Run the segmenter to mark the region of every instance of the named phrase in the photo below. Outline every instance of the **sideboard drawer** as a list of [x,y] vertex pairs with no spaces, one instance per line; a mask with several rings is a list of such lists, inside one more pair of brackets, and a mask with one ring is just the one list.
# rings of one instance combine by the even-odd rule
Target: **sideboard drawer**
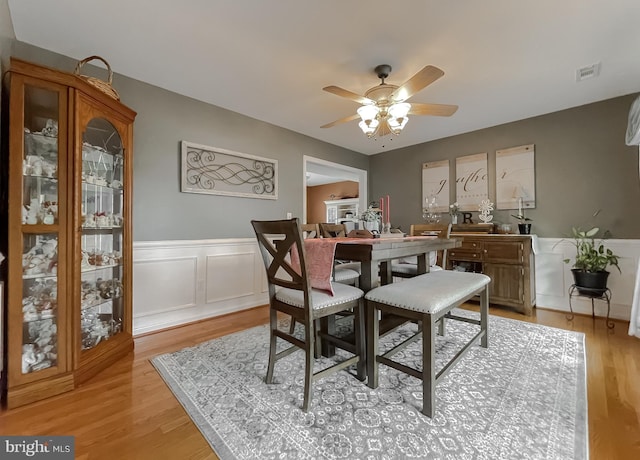
[[470,249],[464,249],[464,243],[462,248],[458,248],[452,249],[448,251],[448,257],[450,260],[473,261],[477,261],[482,260],[482,252],[480,249],[476,250]]
[[483,248],[483,242],[476,241],[464,239],[463,238],[462,243],[460,249],[464,250],[473,251],[481,251]]

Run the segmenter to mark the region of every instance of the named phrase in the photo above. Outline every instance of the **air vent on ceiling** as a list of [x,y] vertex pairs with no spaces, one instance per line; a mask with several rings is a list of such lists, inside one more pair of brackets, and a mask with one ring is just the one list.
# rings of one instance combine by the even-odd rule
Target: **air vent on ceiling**
[[576,70],[576,81],[579,82],[590,78],[594,78],[598,76],[600,71],[600,63],[596,63],[591,65],[580,68]]

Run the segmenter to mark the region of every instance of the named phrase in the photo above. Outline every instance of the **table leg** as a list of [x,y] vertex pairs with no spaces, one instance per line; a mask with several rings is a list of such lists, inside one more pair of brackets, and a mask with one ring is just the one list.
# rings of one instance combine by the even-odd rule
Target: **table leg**
[[360,282],[359,286],[365,293],[374,288],[378,286],[378,264],[374,262],[370,261],[361,261],[361,269]]
[[417,256],[417,273],[420,274],[428,273],[429,272],[429,268],[427,262],[427,254],[423,253]]
[[380,278],[380,284],[384,285],[393,283],[392,266],[391,261],[385,261],[380,262],[379,268]]

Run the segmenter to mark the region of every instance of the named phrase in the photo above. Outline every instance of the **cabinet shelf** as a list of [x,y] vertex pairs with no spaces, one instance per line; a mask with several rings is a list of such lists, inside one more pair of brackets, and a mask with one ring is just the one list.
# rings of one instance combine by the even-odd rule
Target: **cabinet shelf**
[[59,181],[57,176],[53,176],[40,174],[41,175],[35,174],[23,174],[23,177],[26,178],[45,179],[49,181],[55,182]]
[[119,231],[122,231],[123,227],[121,226],[116,226],[94,227],[90,227],[82,226],[81,229],[84,234],[102,234],[111,233]]
[[95,272],[116,268],[120,268],[124,267],[120,264],[113,264],[111,265],[101,265],[97,266],[95,265],[87,266],[83,266],[81,267],[81,271],[84,275],[86,273]]
[[31,323],[39,322],[47,320],[54,320],[55,322],[56,316],[55,314],[51,316],[46,316],[44,317],[40,316],[37,318],[27,319],[23,319],[23,324],[27,325]]
[[118,296],[113,298],[105,299],[98,299],[97,301],[89,303],[83,304],[81,307],[82,310],[88,310],[96,308],[103,306],[107,306],[113,303],[114,300],[118,300],[122,298],[122,296]]
[[109,192],[109,193],[114,192],[120,193],[124,192],[122,187],[113,187],[109,185],[98,184],[89,182],[83,181],[82,180],[83,189],[91,187],[94,187],[100,190],[103,190]]
[[57,274],[47,273],[41,273],[37,274],[33,274],[31,275],[23,274],[22,277],[23,280],[29,280],[40,279],[44,280],[49,279],[57,279],[58,275]]
[[22,224],[21,231],[26,234],[47,234],[58,233],[60,229],[58,224]]

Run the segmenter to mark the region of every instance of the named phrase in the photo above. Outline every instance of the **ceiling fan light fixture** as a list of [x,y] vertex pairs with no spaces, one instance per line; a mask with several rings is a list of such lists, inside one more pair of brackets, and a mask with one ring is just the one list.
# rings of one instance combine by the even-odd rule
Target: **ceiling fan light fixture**
[[409,119],[406,115],[405,117],[399,118],[390,117],[387,119],[387,123],[392,133],[397,135],[403,130],[407,123]]
[[368,125],[373,121],[376,120],[379,110],[378,106],[372,105],[364,105],[357,109],[357,114],[361,117],[362,121]]
[[323,90],[361,104],[356,113],[324,125],[320,128],[328,128],[340,123],[349,122],[360,118],[359,127],[370,138],[384,137],[388,135],[398,135],[408,123],[408,114],[419,115],[452,116],[459,107],[454,105],[417,103],[413,104],[404,102],[409,98],[444,75],[442,70],[430,65],[426,66],[399,87],[385,82],[391,71],[391,66],[386,64],[375,67],[375,72],[381,80],[380,84],[367,90],[363,96],[336,86],[325,86]]
[[392,118],[401,119],[406,118],[412,106],[408,103],[397,103],[390,106],[388,110],[389,116]]
[[363,132],[365,134],[369,137],[374,136],[372,135],[376,132],[378,125],[379,127],[379,121],[376,119],[374,119],[369,121],[369,123],[362,121],[359,122],[359,126]]

